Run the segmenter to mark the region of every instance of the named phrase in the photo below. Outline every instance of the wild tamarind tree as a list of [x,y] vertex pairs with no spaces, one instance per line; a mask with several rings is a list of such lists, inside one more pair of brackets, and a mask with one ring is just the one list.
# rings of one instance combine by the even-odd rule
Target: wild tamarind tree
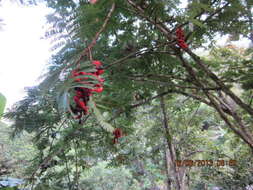
[[[253,150],[253,137],[252,118],[253,114],[252,99],[253,78],[252,73],[252,49],[248,49],[244,58],[231,60],[218,59],[212,60],[203,59],[194,51],[201,47],[213,49],[215,36],[229,34],[231,38],[245,37],[253,41],[252,1],[206,0],[191,0],[185,1],[163,0],[159,1],[143,0],[100,0],[96,1],[46,0],[47,5],[55,10],[47,18],[52,27],[45,36],[55,39],[54,46],[58,51],[50,61],[49,71],[40,85],[29,90],[29,98],[15,106],[13,111],[8,113],[7,117],[15,119],[16,131],[24,130],[36,132],[38,139],[37,143],[41,150],[39,168],[48,163],[56,156],[67,161],[66,156],[71,146],[75,146],[75,151],[81,146],[79,140],[85,138],[85,144],[92,155],[98,153],[91,144],[99,138],[101,150],[110,149],[118,144],[120,138],[132,132],[131,125],[134,121],[134,109],[155,100],[160,100],[165,125],[167,120],[164,97],[182,95],[209,106],[214,109],[227,126],[231,130],[246,144]],[[91,68],[93,58],[103,63],[103,82],[98,77],[98,68]],[[95,93],[91,96],[86,93],[103,86],[102,93]],[[53,142],[48,142],[48,134],[54,134],[61,133],[61,138],[52,137]],[[24,122],[24,118],[32,120],[38,124],[28,125]],[[80,172],[76,163],[75,179],[79,178]],[[170,146],[171,136],[167,130],[166,137]],[[234,87],[240,88],[241,94],[235,93]],[[177,180],[177,189],[182,189],[178,177]],[[89,101],[91,110],[89,114],[87,107]],[[80,186],[76,179],[73,185]],[[171,146],[170,153],[172,157],[174,153]],[[94,126],[103,127],[102,131]],[[105,157],[110,157],[109,150]],[[77,106],[71,108],[75,101]],[[74,76],[73,71],[80,73]],[[35,117],[42,118],[39,122]],[[79,124],[75,118],[80,119]],[[75,162],[79,162],[77,156]],[[88,102],[87,97],[91,97]]]

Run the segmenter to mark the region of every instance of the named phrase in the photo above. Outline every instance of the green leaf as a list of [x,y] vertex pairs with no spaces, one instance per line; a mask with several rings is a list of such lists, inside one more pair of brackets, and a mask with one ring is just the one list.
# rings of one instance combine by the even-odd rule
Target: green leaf
[[193,24],[198,26],[202,28],[206,28],[207,26],[203,24],[199,21],[198,20],[193,18],[189,18],[189,22],[193,23]]
[[3,114],[5,107],[6,103],[6,99],[4,95],[0,93],[0,120],[1,118],[1,117]]
[[77,83],[77,84],[70,86],[69,89],[77,87],[81,88],[85,88],[92,89],[94,88],[94,86],[87,84],[83,84]]
[[42,95],[44,93],[54,85],[55,85],[56,81],[58,80],[61,73],[62,73],[63,67],[59,67],[58,69],[54,71],[49,73],[49,74],[46,78],[39,86],[39,87],[42,91]]
[[67,112],[68,108],[68,93],[69,92],[65,91],[63,93],[59,95],[57,100],[58,104],[58,110],[61,112]]
[[102,128],[106,130],[107,131],[112,133],[114,131],[114,127],[110,124],[106,122],[98,108],[96,106],[93,100],[92,101],[92,97],[91,96],[88,105],[89,103],[89,107],[91,107],[93,109],[94,113],[94,114],[96,117],[96,118],[100,124]]

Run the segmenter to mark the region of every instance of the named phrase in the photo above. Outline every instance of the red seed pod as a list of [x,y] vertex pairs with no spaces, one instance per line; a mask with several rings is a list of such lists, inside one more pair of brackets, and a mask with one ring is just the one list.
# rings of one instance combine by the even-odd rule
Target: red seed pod
[[118,143],[118,139],[122,137],[123,135],[122,130],[120,128],[116,128],[113,132],[114,137],[113,141],[113,145],[114,144]]
[[94,86],[98,88],[92,89],[93,92],[101,93],[103,91],[103,87],[102,84],[97,84]]
[[188,45],[185,43],[180,43],[179,46],[184,49],[188,48]]
[[184,33],[182,28],[180,27],[181,28],[177,28],[176,31],[177,41],[179,46],[183,49],[189,48],[188,47],[188,46],[185,42],[185,38]]
[[[74,87],[75,93],[74,97],[73,95],[73,100],[75,103],[75,108],[70,105],[72,108],[72,110],[75,115],[74,119],[81,119],[83,115],[84,115],[88,114],[88,110],[89,108],[87,105],[90,98],[89,98],[92,94],[94,92],[99,93],[103,92],[103,85],[104,79],[99,76],[104,73],[104,71],[102,67],[102,63],[99,61],[95,60],[91,62],[96,68],[96,72],[88,73],[81,71],[78,69],[72,71],[72,75],[71,76],[72,78],[76,77],[75,81],[79,84],[85,84],[91,86],[93,85],[90,81],[86,81],[90,78],[87,76],[92,76],[96,78],[98,84],[95,84],[93,89],[91,89],[83,87]],[[116,142],[122,132],[118,130],[116,130],[115,142]],[[92,1],[95,2],[97,1]]]
[[95,60],[91,62],[93,63],[91,64],[93,64],[97,67],[103,66],[101,65],[103,64],[99,61]]
[[176,31],[176,35],[182,35],[183,33],[183,31],[181,27],[179,28],[177,28]]
[[104,73],[104,70],[102,69],[97,69],[96,75],[100,75]]

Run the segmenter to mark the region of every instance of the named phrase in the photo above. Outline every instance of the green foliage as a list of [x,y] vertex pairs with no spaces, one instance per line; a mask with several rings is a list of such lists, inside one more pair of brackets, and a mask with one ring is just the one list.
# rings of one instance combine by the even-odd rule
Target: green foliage
[[[203,89],[186,70],[184,65],[177,55],[183,53],[175,43],[174,32],[179,25],[184,26],[187,42],[192,50],[202,47],[204,42],[211,46],[216,33],[249,36],[252,13],[249,5],[241,1],[191,0],[185,9],[180,9],[181,1],[133,1],[140,8],[136,11],[127,1],[116,1],[100,0],[92,6],[88,1],[46,0],[47,5],[56,11],[46,17],[52,28],[45,36],[55,39],[53,48],[58,50],[49,63],[48,73],[44,76],[42,83],[38,86],[27,89],[27,97],[14,105],[5,116],[13,121],[14,134],[16,135],[24,131],[35,134],[33,142],[38,151],[26,173],[36,175],[35,189],[157,189],[171,179],[175,187],[174,175],[170,167],[166,168],[165,157],[168,136],[165,132],[163,117],[158,94],[163,92],[168,115],[168,123],[172,144],[175,149],[175,158],[181,160],[188,159],[197,160],[237,159],[240,167],[202,168],[189,168],[185,171],[179,170],[193,179],[188,183],[189,189],[203,188],[208,184],[212,187],[216,185],[226,189],[244,187],[252,182],[252,169],[250,151],[231,131],[213,108],[209,97],[214,97],[215,102],[219,103],[219,99],[217,86],[196,63],[184,54],[184,59],[196,73],[196,77],[207,89]],[[96,78],[87,75],[89,84],[78,84],[70,73],[77,68],[76,62],[83,54],[83,50],[92,40],[103,23],[113,2],[117,3],[116,8],[92,50],[92,55],[95,60],[101,60],[106,68],[103,78],[105,78],[103,93],[93,95],[89,103],[90,114],[82,119],[80,125],[69,112],[69,105],[74,103],[72,99],[74,93],[73,88],[78,87],[90,88],[97,83]],[[209,55],[204,58],[204,64],[221,79],[228,88],[241,84],[243,93],[240,98],[246,102],[251,102],[252,76],[252,51],[228,47],[222,48],[212,48]],[[252,125],[252,118],[241,109],[236,107],[235,111],[240,116],[247,127]],[[87,56],[81,60],[80,70],[86,72],[94,72]],[[117,144],[112,144],[114,127],[121,128],[124,134]],[[166,25],[168,34],[174,39],[170,41],[158,27]],[[194,25],[192,33],[187,27],[190,22]],[[203,130],[204,123],[210,124],[209,129]],[[226,115],[229,121],[235,123],[230,115]],[[167,176],[166,169],[171,170]]]
[[0,118],[1,118],[4,111],[4,110],[6,103],[6,98],[4,97],[5,96],[0,93]]
[[132,176],[129,170],[128,170],[123,167],[118,168],[114,168],[106,167],[106,163],[100,162],[97,166],[92,168],[86,173],[82,174],[85,176],[83,181],[82,179],[81,183],[81,187],[91,190],[108,189],[120,189],[124,190],[131,189],[132,181]]
[[[33,157],[35,153],[35,149],[31,143],[32,136],[25,133],[17,138],[15,139],[10,139],[10,134],[12,130],[8,125],[1,122],[0,123],[0,137],[1,135],[0,144],[1,148],[0,159],[0,175],[7,175],[11,173],[13,177],[21,177],[23,178],[25,174],[25,169],[29,166],[29,162]],[[5,169],[9,173],[4,174]]]

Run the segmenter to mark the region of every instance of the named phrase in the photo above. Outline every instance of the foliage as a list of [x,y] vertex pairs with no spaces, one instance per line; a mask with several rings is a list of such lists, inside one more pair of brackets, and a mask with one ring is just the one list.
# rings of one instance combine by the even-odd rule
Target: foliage
[[32,136],[25,133],[21,136],[15,139],[10,139],[10,135],[12,130],[8,125],[2,122],[0,122],[0,137],[1,135],[0,144],[1,148],[0,159],[0,174],[1,176],[5,176],[11,174],[11,176],[16,177],[25,177],[25,170],[29,165],[30,160],[31,160],[34,155],[35,150],[33,146],[31,143]]
[[6,98],[4,97],[5,96],[0,93],[0,118],[1,118],[4,111],[4,110],[6,103]]
[[[213,47],[216,34],[229,34],[236,38],[240,34],[251,39],[252,25],[252,4],[248,1],[229,1],[223,0],[189,1],[186,8],[182,9],[181,1],[113,1],[99,0],[94,6],[87,1],[47,0],[47,5],[56,11],[46,17],[51,27],[46,36],[54,40],[54,48],[59,51],[51,58],[48,71],[40,85],[27,89],[27,97],[15,104],[5,117],[13,120],[14,136],[23,131],[35,134],[34,143],[38,151],[28,171],[31,175],[31,182],[36,189],[119,189],[118,184],[123,189],[157,189],[172,181],[172,186],[179,190],[186,186],[195,189],[202,186],[217,186],[227,189],[243,187],[252,183],[252,162],[250,152],[253,146],[252,113],[252,52],[229,46],[222,48]],[[81,125],[73,119],[69,107],[73,102],[73,87],[81,86],[71,77],[71,71],[79,67],[83,72],[92,72],[89,56],[85,56],[84,52],[95,38],[96,43],[92,45],[91,52],[94,59],[102,61],[106,71],[104,75],[105,80],[103,93],[94,95],[90,103],[91,113],[82,119]],[[190,168],[178,167],[176,171],[173,158],[179,160],[189,159],[196,160],[236,159],[240,166]],[[181,49],[176,43],[174,32],[179,26],[184,28],[189,49]],[[112,144],[112,126],[123,129],[124,136],[118,144]],[[193,52],[200,47],[210,47],[210,56],[201,58]],[[110,18],[106,16],[114,3],[116,7]],[[94,78],[90,77],[88,82],[95,84]],[[104,25],[104,18],[109,19],[108,23]],[[193,31],[190,30],[189,24],[193,24]],[[161,97],[165,99],[163,109]],[[95,33],[103,28],[102,33]],[[81,87],[90,88],[88,84]],[[208,124],[209,128],[203,128]]]

